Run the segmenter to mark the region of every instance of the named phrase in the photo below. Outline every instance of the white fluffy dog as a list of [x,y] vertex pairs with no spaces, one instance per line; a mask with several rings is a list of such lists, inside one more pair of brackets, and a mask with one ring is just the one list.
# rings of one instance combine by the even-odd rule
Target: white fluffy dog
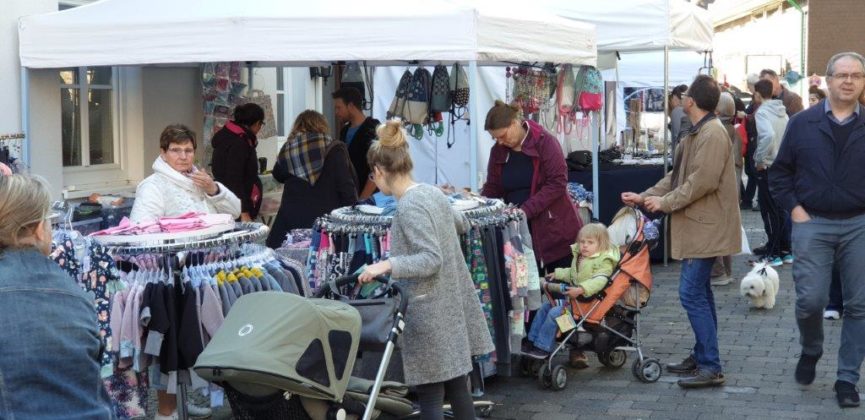
[[762,308],[769,309],[773,308],[776,302],[776,296],[779,290],[779,277],[777,271],[766,263],[758,263],[752,269],[742,280],[740,286],[740,291],[741,295],[749,298],[755,308]]

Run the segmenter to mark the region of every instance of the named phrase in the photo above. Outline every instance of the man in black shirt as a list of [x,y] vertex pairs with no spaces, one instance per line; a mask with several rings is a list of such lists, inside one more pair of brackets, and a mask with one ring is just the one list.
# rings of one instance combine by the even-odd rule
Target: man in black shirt
[[367,152],[371,143],[376,137],[376,127],[381,123],[374,118],[365,116],[363,109],[363,97],[357,89],[349,87],[343,87],[333,93],[335,117],[343,124],[340,130],[339,139],[348,145],[349,156],[357,176],[358,194],[359,200],[364,200],[370,197],[376,190],[375,184],[369,178],[371,171],[367,162]]

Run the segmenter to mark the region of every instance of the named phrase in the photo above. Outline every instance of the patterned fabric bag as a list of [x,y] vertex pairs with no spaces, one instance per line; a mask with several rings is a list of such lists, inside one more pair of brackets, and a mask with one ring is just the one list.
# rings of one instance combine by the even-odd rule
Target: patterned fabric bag
[[412,73],[408,70],[406,70],[401,77],[397,87],[397,89],[391,104],[386,115],[387,119],[398,118],[404,119],[405,106],[412,79]]
[[601,74],[596,68],[589,66],[582,66],[577,74],[576,87],[577,97],[579,109],[585,113],[596,111],[600,111],[603,107],[603,90],[604,82]]
[[557,76],[556,99],[556,108],[558,115],[556,130],[559,133],[569,134],[572,130],[576,121],[575,97],[576,99],[575,80],[572,66],[566,63],[559,71]]
[[429,116],[429,105],[432,77],[429,71],[423,67],[418,67],[415,71],[412,77],[410,88],[408,92],[406,103],[405,120],[406,124],[424,125],[428,122]]
[[455,63],[452,68],[449,78],[449,88],[453,106],[455,108],[464,108],[468,106],[469,102],[470,90],[467,75],[464,67],[458,63]]
[[549,98],[552,84],[548,72],[541,69],[534,69],[528,66],[521,66],[514,71],[513,77],[514,81],[513,94],[512,96],[515,102],[521,106],[525,116],[536,113],[541,110],[542,105],[546,103]]
[[364,107],[367,102],[366,91],[366,86],[364,82],[364,78],[360,66],[357,62],[346,63],[344,68],[340,82],[340,87],[343,88],[348,87],[353,88],[359,91],[362,97],[362,100]]
[[432,85],[430,103],[430,113],[438,113],[449,112],[451,107],[451,101],[449,85],[449,79],[450,79],[447,68],[442,65],[436,65],[432,75]]

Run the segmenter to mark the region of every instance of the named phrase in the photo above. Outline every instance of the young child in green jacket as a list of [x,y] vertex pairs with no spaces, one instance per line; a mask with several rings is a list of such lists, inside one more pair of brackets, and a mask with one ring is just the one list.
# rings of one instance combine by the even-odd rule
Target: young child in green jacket
[[[604,289],[620,258],[619,250],[611,244],[609,235],[605,226],[599,223],[592,223],[582,227],[578,236],[578,243],[572,246],[574,257],[571,267],[556,269],[551,278],[555,280],[564,281],[564,284],[546,283],[545,287],[552,292],[557,292],[572,298],[579,296],[589,297]],[[556,319],[561,316],[565,308],[561,306],[554,306],[548,302],[539,309],[534,318],[528,337],[535,347],[535,354],[542,356],[551,352],[556,347],[556,336],[559,329]],[[581,356],[584,363],[585,356]]]

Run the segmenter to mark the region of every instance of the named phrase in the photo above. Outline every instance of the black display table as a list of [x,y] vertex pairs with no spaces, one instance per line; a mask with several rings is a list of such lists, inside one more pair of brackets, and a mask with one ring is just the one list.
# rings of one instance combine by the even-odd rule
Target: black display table
[[[655,185],[664,175],[664,169],[662,165],[624,165],[602,164],[599,171],[598,202],[600,213],[595,209],[592,216],[606,225],[610,223],[614,215],[623,205],[621,201],[621,192],[632,192],[639,193]],[[568,176],[569,182],[576,182],[582,184],[586,190],[592,191],[592,172],[590,168],[584,171],[571,171]],[[660,230],[659,246],[651,251],[651,257],[653,261],[663,261],[663,241],[665,228]],[[662,217],[662,214],[652,214],[648,217],[655,218]]]

